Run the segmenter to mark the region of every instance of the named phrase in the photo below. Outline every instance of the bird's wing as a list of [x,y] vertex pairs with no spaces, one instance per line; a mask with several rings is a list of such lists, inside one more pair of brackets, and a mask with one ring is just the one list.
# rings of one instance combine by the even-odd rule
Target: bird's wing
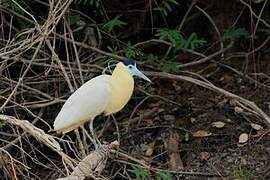
[[81,125],[85,122],[94,119],[95,117],[103,112],[109,101],[111,95],[111,91],[110,82],[111,76],[107,75],[101,75],[90,80],[83,85],[72,94],[67,100],[63,106],[61,110],[57,116],[54,123],[54,130],[59,131],[65,133],[77,128],[77,127]]

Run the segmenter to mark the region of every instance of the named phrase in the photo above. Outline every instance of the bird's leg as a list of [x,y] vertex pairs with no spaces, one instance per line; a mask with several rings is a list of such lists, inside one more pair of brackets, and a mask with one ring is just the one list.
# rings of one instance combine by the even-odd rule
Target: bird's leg
[[85,149],[82,143],[81,136],[80,138],[79,130],[77,129],[75,129],[75,132],[79,146],[80,151],[82,158],[86,157]]
[[93,124],[93,120],[91,120],[90,123],[90,129],[91,135],[93,139],[93,143],[95,147],[96,150],[100,147],[102,146],[100,142],[94,132]]
[[[86,154],[89,154],[89,150],[88,152],[89,148],[88,149],[89,146],[87,142],[87,136],[85,132],[86,131],[82,131],[82,136],[83,134],[82,138],[82,142],[84,147],[86,147],[85,150]],[[81,126],[82,128],[84,127],[82,126]]]
[[[84,132],[84,133],[90,140],[94,145],[96,149],[97,148],[94,137],[93,136],[93,135],[92,131],[90,136],[89,134],[84,127],[81,127]],[[91,131],[91,130],[90,129],[90,131]]]
[[90,152],[88,150],[90,149],[88,149],[89,145],[88,144],[90,143],[87,143],[87,138],[90,139],[91,142],[93,142],[93,139],[85,129],[83,125],[79,127],[82,129],[83,135],[83,143],[86,148],[86,152],[87,154]]
[[112,113],[111,117],[113,118],[113,122],[114,122],[116,128],[117,136],[118,143],[120,143],[120,138],[119,127],[117,122],[114,116],[113,115]]

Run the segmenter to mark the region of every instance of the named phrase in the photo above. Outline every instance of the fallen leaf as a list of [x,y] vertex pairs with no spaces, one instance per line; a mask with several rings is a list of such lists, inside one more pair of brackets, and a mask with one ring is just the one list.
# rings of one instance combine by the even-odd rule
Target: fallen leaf
[[246,143],[248,141],[249,137],[247,133],[242,133],[239,137],[239,141],[237,142],[242,143]]
[[171,115],[164,115],[164,120],[169,121],[174,121],[175,120],[175,116]]
[[147,150],[145,154],[147,156],[151,156],[152,155],[154,151],[155,141],[150,143],[149,142]]
[[243,113],[243,109],[240,107],[235,107],[234,109],[236,113]]
[[256,130],[258,131],[263,129],[263,127],[261,125],[253,123],[250,123],[251,127]]
[[223,128],[225,125],[225,123],[221,121],[215,121],[217,122],[213,122],[211,125],[214,127],[219,128]]
[[199,130],[195,132],[192,132],[193,137],[206,137],[211,135],[211,133],[206,132],[208,131],[201,130]]
[[200,154],[200,158],[203,160],[208,160],[210,157],[210,153],[203,151],[205,152],[201,152]]
[[233,121],[229,118],[227,118],[226,121],[230,123],[231,122]]
[[195,123],[196,121],[196,119],[192,117],[190,119],[191,123]]

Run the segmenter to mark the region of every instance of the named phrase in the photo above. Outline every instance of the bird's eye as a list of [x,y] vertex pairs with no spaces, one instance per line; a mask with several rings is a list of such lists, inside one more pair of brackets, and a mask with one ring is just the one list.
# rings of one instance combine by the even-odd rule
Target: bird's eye
[[133,69],[132,68],[131,64],[130,66],[128,66],[129,69]]

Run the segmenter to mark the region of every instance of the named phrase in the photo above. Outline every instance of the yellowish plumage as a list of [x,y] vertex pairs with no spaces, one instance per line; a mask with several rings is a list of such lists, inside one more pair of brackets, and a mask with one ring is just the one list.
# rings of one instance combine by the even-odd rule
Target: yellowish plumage
[[87,82],[72,94],[68,99],[62,108],[55,120],[54,125],[54,129],[58,132],[66,133],[75,129],[86,122],[94,119],[98,115],[105,113],[105,115],[109,115],[117,112],[121,110],[127,103],[131,97],[134,87],[134,81],[132,75],[126,66],[120,61],[113,72],[112,76],[108,75],[101,75],[92,79]]
[[130,99],[132,95],[134,88],[134,80],[132,76],[129,72],[125,67],[123,63],[118,63],[114,71],[113,72],[111,80],[111,86],[112,94],[108,104],[105,109],[104,113],[106,114],[104,115],[109,115],[117,112],[121,110],[127,103]]

